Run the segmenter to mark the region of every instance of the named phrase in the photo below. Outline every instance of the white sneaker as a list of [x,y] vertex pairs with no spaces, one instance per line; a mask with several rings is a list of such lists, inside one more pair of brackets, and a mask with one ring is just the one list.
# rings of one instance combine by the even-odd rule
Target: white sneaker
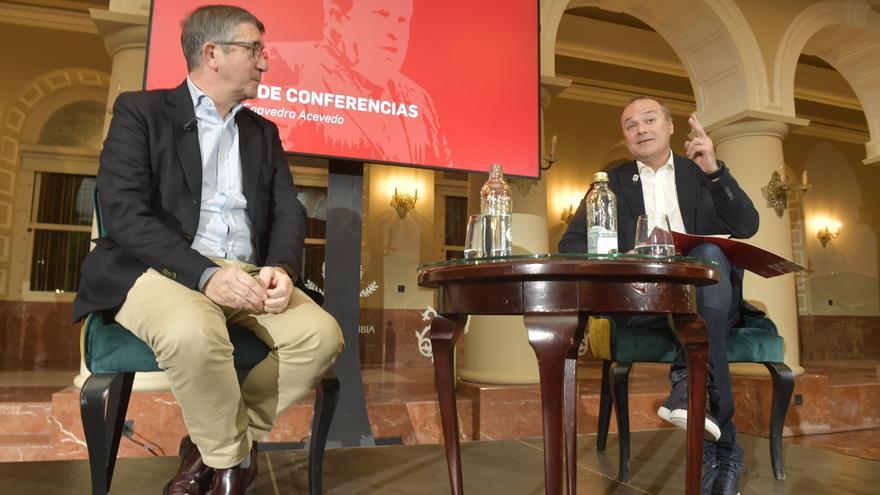
[[[710,412],[706,410],[705,419],[705,428],[706,440],[716,442],[720,437],[720,429],[717,422]],[[687,429],[687,420],[688,413],[687,409],[676,409],[668,413],[668,418],[663,418],[682,429]],[[660,415],[660,411],[658,411],[658,415]]]

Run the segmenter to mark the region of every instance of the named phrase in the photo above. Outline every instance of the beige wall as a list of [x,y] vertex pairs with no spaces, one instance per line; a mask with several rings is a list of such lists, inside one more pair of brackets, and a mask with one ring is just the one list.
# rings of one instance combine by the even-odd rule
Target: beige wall
[[803,9],[823,0],[785,0],[781,1],[751,0],[734,0],[737,6],[747,20],[751,31],[758,40],[765,68],[769,75],[773,73],[773,67],[777,54],[777,48],[786,32],[781,27],[789,25]]
[[0,71],[4,74],[0,78],[0,114],[5,118],[12,99],[17,98],[27,83],[45,73],[64,68],[82,67],[96,69],[109,74],[111,61],[98,34],[88,34],[7,24],[0,24]]
[[[879,172],[876,166],[864,164],[868,125],[861,103],[871,107],[877,87],[857,68],[859,57],[841,42],[853,42],[858,33],[839,29],[844,24],[870,23],[877,10],[866,2],[803,0],[768,2],[757,0],[734,0],[722,17],[721,31],[729,34],[734,43],[705,44],[692,53],[679,34],[655,32],[607,22],[613,16],[571,12],[561,17],[554,76],[573,80],[573,85],[551,103],[545,114],[547,135],[559,135],[559,161],[546,176],[551,247],[556,245],[565,227],[558,217],[561,210],[580,199],[592,173],[623,153],[615,123],[626,94],[649,92],[673,101],[673,112],[683,113],[694,101],[694,92],[685,86],[706,84],[707,74],[689,74],[677,59],[696,56],[701,50],[714,52],[713,60],[739,57],[754,64],[747,70],[765,74],[750,91],[757,91],[748,101],[766,105],[763,110],[774,113],[791,108],[797,114],[781,116],[794,130],[783,143],[784,161],[798,176],[805,166],[815,187],[800,201],[792,201],[790,215],[795,256],[812,270],[799,279],[798,309],[801,314],[878,315],[878,218],[876,194]],[[817,219],[828,215],[843,223],[842,235],[823,249],[816,238]],[[607,11],[617,11],[616,7],[663,32],[665,18],[631,7],[639,2],[608,2]],[[801,50],[848,72],[846,77],[819,64],[796,64]],[[730,97],[700,102],[701,114],[719,115],[718,109],[737,99]],[[679,153],[687,128],[683,118],[678,116],[673,148]],[[762,215],[774,216],[754,187],[749,192]],[[732,170],[742,181],[764,185],[770,177],[745,177]],[[797,65],[794,92],[784,71]],[[817,44],[812,41],[833,31],[842,37],[829,45],[827,36]],[[711,2],[693,2],[693,16],[699,19],[703,7]],[[796,109],[783,99],[793,94],[798,99]],[[693,64],[693,57],[688,70],[699,72],[708,67]],[[585,34],[585,29],[604,33],[602,39]],[[709,6],[716,14],[724,11],[718,1]],[[866,44],[860,53],[867,57],[874,45]],[[763,119],[767,114],[755,115],[751,118]],[[584,29],[566,29],[577,24]],[[797,130],[811,121],[807,130]],[[657,54],[645,62],[642,57]],[[650,49],[641,48],[649,40]]]
[[[860,144],[792,133],[782,143],[789,172],[799,178],[802,171],[807,169],[812,189],[802,198],[803,216],[806,227],[804,242],[806,266],[811,270],[804,280],[808,297],[798,310],[802,314],[835,314],[880,315],[878,307],[878,280],[880,217],[880,168],[862,163],[865,148]],[[613,159],[627,155],[621,139],[618,123],[620,107],[557,97],[545,112],[547,135],[558,135],[558,160],[550,171],[545,172],[548,195],[548,222],[552,252],[566,229],[559,217],[561,210],[571,203],[576,206],[588,186],[592,174]],[[816,237],[817,221],[825,217],[843,222],[841,237],[832,241],[823,249]],[[682,153],[688,127],[684,116],[675,115],[676,128],[672,145],[675,152]],[[758,209],[767,209],[762,197],[752,197]]]
[[[6,24],[2,24],[0,35],[0,93],[0,152],[2,160],[2,186],[0,190],[0,282],[0,297],[6,300],[22,300],[21,284],[28,262],[27,237],[21,235],[28,219],[26,205],[30,205],[31,181],[27,175],[20,172],[20,146],[34,143],[42,125],[54,110],[65,104],[80,100],[104,101],[107,95],[106,76],[110,70],[110,60],[99,35]],[[65,73],[51,82],[42,81],[43,76],[61,72]],[[83,85],[76,80],[78,75],[85,77],[89,84]]]
[[[804,303],[800,309],[800,314],[814,314],[879,315],[880,311],[878,272],[878,235],[880,231],[880,168],[862,163],[864,149],[862,145],[794,134],[788,137],[784,143],[786,163],[798,174],[807,169],[812,187],[802,200],[804,225],[805,262],[810,271],[804,279],[806,293]],[[840,237],[829,242],[826,247],[822,247],[816,236],[817,230],[830,221],[842,224]]]

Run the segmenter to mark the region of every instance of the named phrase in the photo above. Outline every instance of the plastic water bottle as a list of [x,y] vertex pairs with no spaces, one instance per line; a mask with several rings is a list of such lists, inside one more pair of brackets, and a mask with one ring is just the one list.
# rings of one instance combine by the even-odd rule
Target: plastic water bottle
[[512,201],[510,189],[504,178],[501,165],[492,164],[490,168],[489,177],[480,190],[481,202],[481,219],[485,256],[507,256],[512,254],[511,229]]
[[593,182],[586,198],[586,206],[588,242],[588,254],[603,254],[616,253],[618,248],[617,221],[617,212],[616,197],[608,186],[608,177],[606,172],[596,172],[593,177]]

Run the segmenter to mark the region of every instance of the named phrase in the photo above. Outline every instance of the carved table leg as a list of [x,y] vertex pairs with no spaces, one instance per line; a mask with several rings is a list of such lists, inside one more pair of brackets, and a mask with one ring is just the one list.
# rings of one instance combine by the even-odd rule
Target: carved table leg
[[576,435],[577,427],[577,406],[578,402],[577,383],[577,371],[578,353],[582,342],[585,336],[585,332],[588,320],[586,316],[581,316],[578,322],[578,328],[575,333],[573,343],[566,356],[564,370],[564,421],[566,452],[566,466],[567,494],[576,495],[576,457],[577,439]]
[[463,495],[463,488],[457,410],[454,387],[453,364],[455,342],[462,333],[467,319],[467,315],[458,315],[447,317],[438,314],[434,319],[431,325],[430,335],[434,363],[435,379],[439,403],[444,445],[446,453],[451,491],[455,495]]
[[687,433],[686,483],[686,495],[698,495],[700,492],[707,386],[708,344],[708,335],[705,323],[699,315],[690,314],[688,315],[668,315],[668,321],[670,326],[684,349],[686,353],[688,376],[688,410]]
[[[539,369],[543,411],[545,470],[545,494],[558,495],[562,492],[562,445],[563,383],[566,373],[566,359],[572,349],[583,337],[583,319],[579,319],[578,315],[526,315],[523,319],[528,332],[529,341],[537,356]],[[574,493],[574,482],[570,479],[569,493]],[[572,441],[576,441],[574,437],[577,427],[571,427]],[[576,368],[572,368],[570,372],[573,379],[576,379]],[[571,457],[568,462],[573,466],[575,461]],[[575,356],[578,349],[574,348]]]

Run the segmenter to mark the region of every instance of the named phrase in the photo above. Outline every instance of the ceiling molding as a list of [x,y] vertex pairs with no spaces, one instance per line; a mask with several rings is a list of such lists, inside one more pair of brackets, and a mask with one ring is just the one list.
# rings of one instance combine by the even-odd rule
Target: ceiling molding
[[625,53],[621,50],[614,52],[590,45],[582,45],[565,41],[558,41],[556,47],[556,54],[573,58],[632,68],[686,78],[688,74],[681,64],[671,64],[648,57],[636,56],[632,53]]
[[5,2],[0,2],[0,24],[9,24],[68,31],[90,34],[98,34],[97,28],[87,12],[16,4]]
[[856,144],[864,144],[871,139],[867,132],[861,132],[851,129],[820,123],[811,122],[810,126],[802,127],[791,132],[794,134],[816,137]]
[[558,98],[562,98],[593,103],[598,103],[621,107],[629,101],[634,95],[652,95],[664,101],[674,115],[688,116],[696,110],[695,100],[689,95],[658,90],[653,88],[615,83],[604,81],[579,78],[574,80],[570,87],[559,94]]
[[[664,38],[656,32],[644,30],[618,24],[566,14],[559,28],[555,51],[556,55],[679,77],[687,79],[688,75],[680,60]],[[854,110],[862,110],[861,104],[846,81],[838,71],[798,63],[794,91],[796,98]]]
[[848,95],[842,95],[839,93],[835,93],[824,91],[808,87],[802,86],[795,88],[794,95],[796,99],[811,101],[817,103],[853,110],[861,111],[862,107],[859,100]]
[[658,33],[567,14],[563,18],[556,40],[555,54],[660,73],[687,78],[687,72],[678,57],[665,40]]
[[796,72],[794,94],[796,99],[803,99],[823,104],[855,110],[863,110],[860,102],[849,84],[837,70],[818,67],[799,63]]
[[[638,86],[613,83],[605,81],[578,78],[574,80],[570,87],[564,90],[557,98],[622,107],[635,95],[644,94],[658,97],[666,103],[672,113],[678,116],[688,116],[697,109],[692,96],[678,93],[659,91],[655,89]],[[802,135],[822,138],[849,143],[863,144],[871,139],[866,128],[855,128],[850,124],[810,117],[809,123],[805,125],[791,125],[792,133]]]

